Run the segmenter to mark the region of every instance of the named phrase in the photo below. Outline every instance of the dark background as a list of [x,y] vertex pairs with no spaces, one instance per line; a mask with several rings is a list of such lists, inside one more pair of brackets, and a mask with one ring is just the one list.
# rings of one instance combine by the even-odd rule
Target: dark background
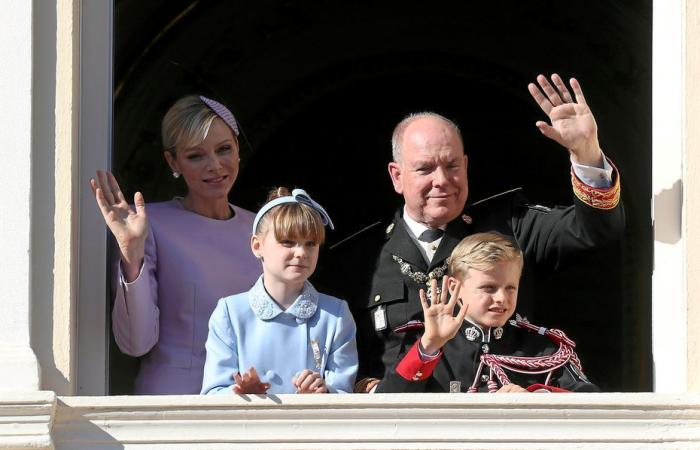
[[[567,153],[540,134],[533,123],[545,117],[525,88],[540,73],[577,77],[597,120],[602,149],[620,168],[627,223],[625,238],[619,246],[582,259],[578,264],[546,277],[537,290],[536,323],[563,329],[579,344],[577,350],[589,377],[607,391],[651,391],[651,274],[652,240],[650,217],[651,177],[651,0],[537,1],[331,1],[115,0],[114,134],[113,169],[129,196],[139,189],[148,201],[165,200],[184,192],[184,184],[173,180],[161,154],[160,120],[170,105],[185,94],[199,93],[218,99],[230,107],[243,128],[241,172],[230,197],[234,203],[256,211],[271,186],[305,187],[328,210],[336,225],[330,244],[373,222],[387,219],[402,201],[393,191],[386,168],[391,156],[389,139],[394,125],[410,112],[432,110],[445,115],[460,125],[469,157],[469,203],[520,185],[535,204],[572,204]],[[111,345],[111,393],[129,393],[134,364]]]

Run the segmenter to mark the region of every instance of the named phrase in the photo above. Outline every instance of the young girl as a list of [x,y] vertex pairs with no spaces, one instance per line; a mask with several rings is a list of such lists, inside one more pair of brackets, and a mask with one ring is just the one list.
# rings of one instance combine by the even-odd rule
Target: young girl
[[290,193],[286,188],[279,188],[270,194],[268,201],[255,216],[251,241],[252,253],[262,262],[263,274],[249,291],[221,299],[210,319],[202,390],[202,394],[226,393],[257,394],[351,392],[358,367],[354,322],[346,302],[317,292],[307,279],[315,270],[320,245],[325,239],[324,225],[334,228],[326,211],[299,188]]

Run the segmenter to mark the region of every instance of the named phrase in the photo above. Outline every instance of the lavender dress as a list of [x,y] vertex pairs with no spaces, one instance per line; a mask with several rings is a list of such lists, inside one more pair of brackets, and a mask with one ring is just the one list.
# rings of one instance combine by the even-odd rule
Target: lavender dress
[[190,212],[176,199],[167,202],[148,204],[149,234],[146,242],[144,263],[138,279],[126,284],[119,268],[112,321],[115,338],[121,352],[142,358],[135,384],[135,394],[197,394],[201,390],[209,318],[219,299],[228,295],[249,290],[262,271],[260,263],[253,255],[250,248],[250,236],[254,214],[232,205],[235,215],[230,220],[215,220]]

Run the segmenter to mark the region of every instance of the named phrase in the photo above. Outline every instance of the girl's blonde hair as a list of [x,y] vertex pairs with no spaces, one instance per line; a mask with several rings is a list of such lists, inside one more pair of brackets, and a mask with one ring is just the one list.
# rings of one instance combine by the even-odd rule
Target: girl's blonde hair
[[[205,139],[214,120],[219,117],[199,96],[190,95],[180,99],[172,105],[163,118],[161,126],[163,149],[175,153],[177,149],[188,148],[198,145]],[[238,144],[235,132],[232,131],[233,140]]]
[[[273,231],[276,241],[291,240],[310,240],[320,245],[325,241],[325,227],[320,214],[314,208],[302,203],[283,203],[266,212],[259,222],[255,231],[255,235],[262,235],[269,231]],[[277,198],[292,195],[286,187],[278,187],[268,193],[267,203]]]
[[517,261],[522,269],[523,263],[523,259],[522,252],[515,242],[498,233],[492,232],[476,233],[465,238],[456,246],[448,260],[448,274],[454,278],[463,279],[468,276],[468,270],[471,268],[481,271],[490,270],[496,265],[502,262],[510,262]]

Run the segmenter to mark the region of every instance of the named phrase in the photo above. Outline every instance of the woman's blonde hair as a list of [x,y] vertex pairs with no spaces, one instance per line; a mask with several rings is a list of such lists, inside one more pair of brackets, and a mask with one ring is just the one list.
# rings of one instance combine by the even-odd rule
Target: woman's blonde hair
[[[277,241],[288,240],[310,240],[320,245],[325,241],[325,227],[320,214],[314,208],[302,203],[282,203],[265,213],[259,222],[255,231],[255,235],[261,235],[272,230]],[[292,195],[286,187],[278,187],[268,193],[267,203],[277,198]]]
[[448,274],[453,277],[460,279],[464,279],[468,274],[468,270],[471,268],[481,271],[489,270],[499,263],[517,261],[522,269],[523,263],[523,259],[522,252],[515,242],[500,234],[493,232],[487,232],[483,233],[477,233],[464,238],[454,249],[451,255],[448,259]]
[[[162,121],[161,132],[162,130],[162,141],[164,150],[174,153],[179,149],[192,147],[200,144],[207,136],[212,123],[219,115],[210,108],[199,96],[193,95],[189,95],[178,100],[166,113]],[[238,143],[235,132],[232,131],[232,136],[237,145]]]

